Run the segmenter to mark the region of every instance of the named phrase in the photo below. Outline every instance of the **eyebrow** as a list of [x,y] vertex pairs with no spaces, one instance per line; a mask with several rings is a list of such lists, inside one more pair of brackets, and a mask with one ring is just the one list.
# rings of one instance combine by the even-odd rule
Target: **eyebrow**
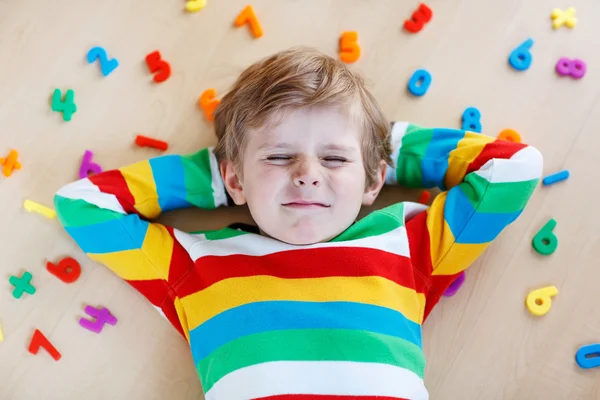
[[[287,149],[295,147],[291,143],[283,142],[273,143],[266,143],[260,146],[258,150],[271,149]],[[337,150],[341,151],[350,152],[354,150],[354,147],[343,145],[333,143],[329,143],[324,146],[324,150]]]

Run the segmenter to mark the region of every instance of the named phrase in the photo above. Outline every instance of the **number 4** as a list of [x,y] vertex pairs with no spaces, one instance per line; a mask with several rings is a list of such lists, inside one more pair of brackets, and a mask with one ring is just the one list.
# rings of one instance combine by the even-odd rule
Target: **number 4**
[[65,96],[64,101],[61,100],[62,94],[59,89],[55,89],[53,93],[52,100],[52,110],[58,112],[63,112],[63,121],[70,121],[73,113],[77,112],[77,108],[74,102],[74,93],[72,89],[67,90]]

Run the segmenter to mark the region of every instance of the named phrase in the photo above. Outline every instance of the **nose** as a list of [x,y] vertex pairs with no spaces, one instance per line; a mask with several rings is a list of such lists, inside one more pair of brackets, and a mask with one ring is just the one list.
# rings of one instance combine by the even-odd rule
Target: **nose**
[[318,170],[318,166],[314,165],[311,161],[303,161],[298,163],[298,165],[292,176],[293,184],[297,187],[302,187],[311,186],[320,187],[322,178]]

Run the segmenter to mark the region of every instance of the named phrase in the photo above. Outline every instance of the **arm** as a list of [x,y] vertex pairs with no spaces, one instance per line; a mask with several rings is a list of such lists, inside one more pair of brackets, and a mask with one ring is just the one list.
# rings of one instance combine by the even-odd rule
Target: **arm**
[[210,147],[188,156],[172,155],[163,156],[143,161],[115,170],[108,171],[73,182],[60,189],[55,196],[54,201],[59,221],[68,233],[89,257],[105,265],[133,286],[164,312],[165,316],[183,333],[180,319],[176,310],[177,300],[171,287],[194,264],[178,239],[178,233],[169,227],[148,221],[169,210],[193,206],[210,209],[227,204],[227,198],[216,160]]
[[437,187],[443,190],[428,209],[415,215],[406,222],[412,261],[415,268],[430,284],[425,316],[429,313],[449,284],[480,255],[497,235],[520,215],[540,180],[543,161],[541,153],[532,146],[500,140],[480,134],[456,129],[427,129],[414,125],[398,122],[392,128],[393,159],[396,167],[387,171],[386,183],[425,188]]

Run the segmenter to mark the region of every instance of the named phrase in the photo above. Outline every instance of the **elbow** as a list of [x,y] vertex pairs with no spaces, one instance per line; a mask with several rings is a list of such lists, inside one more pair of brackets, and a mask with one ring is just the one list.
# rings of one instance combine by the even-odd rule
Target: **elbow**
[[541,179],[543,171],[543,156],[541,152],[536,148],[532,146],[529,146],[528,162],[532,171],[533,171],[533,175]]

